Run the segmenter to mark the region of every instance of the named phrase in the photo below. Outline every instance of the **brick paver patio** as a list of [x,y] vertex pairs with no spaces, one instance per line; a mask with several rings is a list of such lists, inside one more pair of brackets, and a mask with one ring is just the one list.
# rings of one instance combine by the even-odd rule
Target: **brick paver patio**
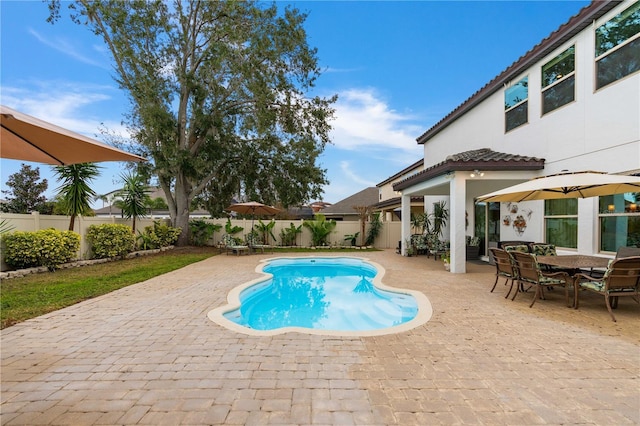
[[134,286],[10,327],[1,331],[1,423],[37,425],[132,424],[204,425],[209,424],[290,424],[383,425],[484,424],[488,425],[577,424],[618,425],[640,423],[640,307],[631,300],[622,300],[616,312],[618,323],[611,322],[602,297],[585,294],[578,311],[564,307],[563,291],[556,291],[529,309],[531,294],[519,294],[515,301],[505,299],[506,288],[499,283],[494,293],[489,292],[494,280],[493,266],[468,264],[469,273],[463,275],[444,272],[441,262],[421,256],[406,259],[389,250],[362,254],[386,268],[385,284],[424,292],[434,307],[431,321],[406,333],[374,337],[334,337],[291,333],[270,337],[254,337],[229,331],[209,320],[206,313],[224,303],[231,288],[259,276],[254,272],[259,260],[270,255],[218,256]]

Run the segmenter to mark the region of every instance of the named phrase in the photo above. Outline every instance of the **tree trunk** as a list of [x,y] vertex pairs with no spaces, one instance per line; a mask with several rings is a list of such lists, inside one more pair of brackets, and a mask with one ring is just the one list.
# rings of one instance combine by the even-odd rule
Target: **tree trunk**
[[185,190],[180,185],[176,185],[175,190],[175,198],[176,212],[173,226],[181,229],[181,233],[176,244],[178,246],[185,246],[189,245],[189,230],[190,200]]

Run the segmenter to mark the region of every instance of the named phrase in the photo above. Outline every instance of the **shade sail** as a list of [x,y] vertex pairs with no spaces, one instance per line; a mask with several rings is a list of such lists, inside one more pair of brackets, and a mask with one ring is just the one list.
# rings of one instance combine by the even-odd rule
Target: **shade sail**
[[610,174],[602,172],[585,171],[579,172],[563,173],[537,178],[478,197],[478,201],[489,202],[517,202],[538,200],[572,198],[584,198],[617,194],[631,192],[640,192],[640,177]]
[[128,153],[95,140],[15,110],[0,104],[0,123],[1,127],[0,142],[0,158],[11,159],[57,165],[65,165],[89,162],[118,161],[147,161],[142,157]]

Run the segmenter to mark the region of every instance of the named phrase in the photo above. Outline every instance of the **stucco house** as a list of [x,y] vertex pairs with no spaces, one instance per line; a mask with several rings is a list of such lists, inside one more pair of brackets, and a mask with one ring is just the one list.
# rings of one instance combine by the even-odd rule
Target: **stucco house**
[[478,196],[537,177],[568,171],[572,172],[590,170],[622,174],[640,174],[640,1],[594,1],[534,47],[423,134],[416,139],[424,148],[423,170],[392,184],[393,192],[400,192],[402,215],[402,241],[411,234],[409,220],[412,202],[415,197],[424,197],[424,210],[432,208],[434,202],[444,198],[450,211],[448,234],[451,246],[451,272],[465,273],[465,235],[474,235],[482,238],[484,250],[502,240],[518,240],[548,242],[556,245],[560,251],[590,254],[612,255],[620,245],[640,245],[640,214],[636,207],[640,193],[581,199],[524,202],[516,204],[498,203],[475,203]]
[[[373,211],[382,213],[381,220],[385,222],[396,221],[401,221],[401,202],[400,193],[393,189],[393,185],[398,182],[414,175],[423,170],[424,159],[420,159],[414,163],[397,173],[389,177],[375,186],[378,188],[378,202],[372,206]],[[424,211],[424,198],[420,196],[411,197],[411,213],[420,213]]]

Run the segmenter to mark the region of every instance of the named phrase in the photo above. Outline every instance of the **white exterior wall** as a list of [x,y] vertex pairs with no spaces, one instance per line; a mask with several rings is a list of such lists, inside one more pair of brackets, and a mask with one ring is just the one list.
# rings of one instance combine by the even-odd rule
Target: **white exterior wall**
[[[445,160],[448,155],[476,149],[489,148],[497,152],[545,158],[545,169],[536,174],[541,176],[558,173],[564,170],[573,171],[593,170],[614,173],[640,170],[640,73],[635,73],[595,91],[595,29],[631,5],[633,1],[625,1],[559,48],[512,80],[514,84],[527,75],[529,79],[528,108],[528,123],[505,133],[504,89],[498,91],[434,136],[424,144],[424,167],[428,168]],[[541,79],[542,66],[572,45],[575,45],[575,101],[542,116]],[[578,251],[582,253],[597,253],[599,248],[597,216],[598,198],[579,200]],[[511,226],[501,226],[501,240],[519,240],[544,241],[544,202],[519,203],[532,212],[528,227],[522,235],[517,235]],[[474,194],[467,192],[467,211],[472,212]],[[501,207],[501,217],[509,213],[504,202]],[[487,189],[484,194],[495,189]]]

